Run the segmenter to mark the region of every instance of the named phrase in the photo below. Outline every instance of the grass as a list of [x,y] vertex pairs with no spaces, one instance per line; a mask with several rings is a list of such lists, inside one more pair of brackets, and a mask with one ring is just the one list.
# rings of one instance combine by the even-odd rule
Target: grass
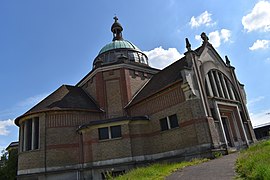
[[237,179],[254,179],[263,180],[270,179],[270,140],[266,141],[263,141],[251,146],[249,149],[242,151],[241,152],[237,160],[236,165],[236,171],[239,175]]
[[171,174],[173,172],[179,169],[181,169],[185,167],[194,165],[202,163],[207,161],[210,159],[194,159],[191,161],[187,161],[176,163],[160,163],[149,165],[151,166],[137,168],[132,170],[125,174],[117,177],[113,179],[120,180],[131,180],[135,179],[146,180],[154,180],[163,179],[167,176]]

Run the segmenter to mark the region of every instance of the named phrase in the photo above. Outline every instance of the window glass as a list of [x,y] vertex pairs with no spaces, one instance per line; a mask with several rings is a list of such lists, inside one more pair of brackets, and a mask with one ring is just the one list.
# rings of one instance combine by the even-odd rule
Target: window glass
[[138,53],[135,53],[134,51],[134,58],[135,62],[139,62],[139,58]]
[[108,127],[103,127],[105,128],[100,128],[98,129],[99,133],[99,138],[100,140],[109,139],[109,136]]
[[31,119],[26,121],[26,124],[27,128],[26,126],[27,131],[26,134],[27,132],[26,139],[26,151],[31,150],[32,138],[32,120]]
[[119,125],[117,126],[112,126],[110,127],[111,133],[111,138],[117,138],[121,137],[121,126]]
[[135,61],[135,58],[133,53],[131,52],[128,53],[129,59],[131,61]]
[[34,138],[35,138],[34,141],[34,147],[32,148],[37,149],[39,148],[39,118],[37,117],[38,118],[34,118],[35,123],[34,124],[35,128],[34,126],[35,131]]
[[160,119],[161,132],[162,131],[170,129],[169,128],[167,122],[167,118],[162,118],[164,119]]
[[179,127],[178,120],[176,114],[169,116],[170,126],[172,128],[174,128]]

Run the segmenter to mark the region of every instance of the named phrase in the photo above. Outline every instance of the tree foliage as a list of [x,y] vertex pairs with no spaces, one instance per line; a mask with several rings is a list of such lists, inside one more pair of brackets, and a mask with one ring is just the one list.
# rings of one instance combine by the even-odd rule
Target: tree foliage
[[17,170],[18,154],[18,150],[16,149],[12,149],[8,152],[4,151],[2,151],[1,159],[0,170],[0,179],[11,180],[15,180],[16,178]]

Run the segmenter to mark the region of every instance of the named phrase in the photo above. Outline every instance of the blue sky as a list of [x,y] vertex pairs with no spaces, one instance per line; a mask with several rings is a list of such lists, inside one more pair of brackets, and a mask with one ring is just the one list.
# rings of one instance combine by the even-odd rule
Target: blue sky
[[0,149],[6,147],[10,142],[18,140],[18,128],[14,125],[13,120],[22,114],[46,96],[63,84],[74,85],[92,69],[92,62],[101,48],[112,40],[110,29],[115,13],[124,29],[123,37],[136,45],[148,55],[151,66],[162,68],[182,56],[185,51],[185,38],[188,37],[194,49],[202,43],[199,36],[203,31],[208,34],[210,41],[223,58],[227,54],[232,65],[236,67],[236,71],[239,81],[245,85],[248,101],[248,107],[254,125],[270,122],[270,115],[265,114],[270,112],[270,96],[269,92],[270,64],[270,1],[261,1],[241,0],[230,2],[223,0],[202,0],[194,1],[186,0],[182,1],[172,0],[144,0],[130,1],[122,0],[108,1],[102,0],[96,1],[82,0],[78,1],[64,0],[48,0],[44,1],[38,0],[1,0],[0,5],[0,81],[1,85],[0,92]]

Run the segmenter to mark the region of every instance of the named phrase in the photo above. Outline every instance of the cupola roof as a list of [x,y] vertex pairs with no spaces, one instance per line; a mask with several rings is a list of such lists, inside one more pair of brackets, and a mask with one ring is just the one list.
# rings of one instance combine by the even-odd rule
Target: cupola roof
[[131,42],[127,40],[124,40],[122,33],[123,29],[122,25],[118,22],[118,19],[115,15],[114,19],[114,22],[111,27],[111,31],[113,34],[113,38],[112,42],[109,43],[104,46],[99,52],[93,63],[93,67],[95,68],[99,67],[113,63],[134,63],[138,65],[148,66],[148,59],[146,55],[135,45]]

